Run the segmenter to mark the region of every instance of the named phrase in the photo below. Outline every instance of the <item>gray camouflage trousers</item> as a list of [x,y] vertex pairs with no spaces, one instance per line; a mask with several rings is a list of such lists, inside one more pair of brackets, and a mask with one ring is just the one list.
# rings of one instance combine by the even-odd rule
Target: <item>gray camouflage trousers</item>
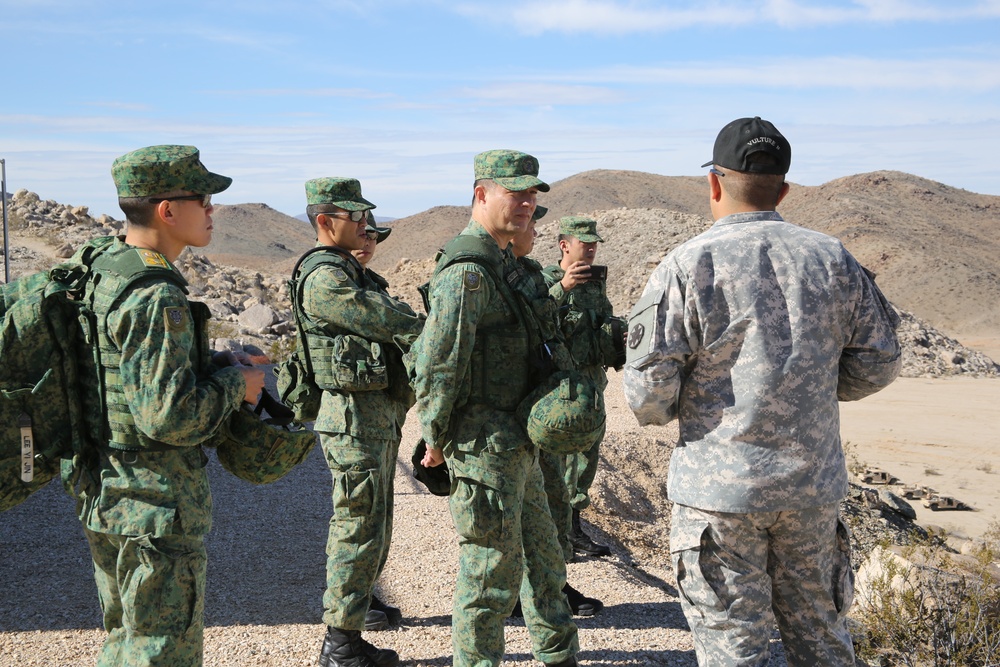
[[682,608],[692,631],[699,666],[742,667],[767,665],[770,657],[769,642],[774,620],[777,624],[789,667],[847,667],[855,665],[852,641],[846,625],[846,614],[853,600],[853,572],[850,566],[849,530],[838,517],[838,503],[797,511],[738,514],[705,511],[677,504],[673,506],[670,545]]
[[546,664],[563,662],[579,651],[577,632],[563,589],[566,579],[566,568],[547,503],[540,469],[533,449],[521,447],[513,451],[472,453],[456,452],[446,458],[453,481],[449,506],[460,541],[459,566],[452,615],[453,667],[497,667],[504,655],[504,622],[520,599],[535,658]]
[[160,537],[142,536],[125,536],[99,533],[83,528],[91,549],[99,598],[108,635],[98,656],[97,667],[199,667],[203,664],[204,602],[207,559],[203,536],[168,535]]
[[392,532],[395,464],[400,440],[362,440],[343,434],[320,433],[320,441],[332,475],[333,514],[330,519],[327,546],[327,587],[323,597],[324,624],[344,630],[363,630],[374,584],[384,567],[389,552]]

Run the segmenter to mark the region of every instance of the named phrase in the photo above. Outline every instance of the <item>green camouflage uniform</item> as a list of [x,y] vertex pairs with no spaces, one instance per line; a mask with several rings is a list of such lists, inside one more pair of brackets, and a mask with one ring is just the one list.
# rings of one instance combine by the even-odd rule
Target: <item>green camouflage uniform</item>
[[[601,342],[607,335],[603,326],[613,314],[613,308],[606,294],[606,285],[604,281],[587,282],[576,286],[571,290],[565,291],[560,283],[565,273],[557,264],[544,269],[545,282],[549,285],[549,293],[559,306],[562,325],[562,334],[579,369],[592,380],[603,393],[608,383],[605,358]],[[599,447],[603,436],[598,439],[589,451],[565,456],[565,482],[569,493],[571,508],[579,511],[587,508],[590,504],[589,490],[595,478],[599,461]]]
[[[104,368],[104,383],[119,386],[135,427],[115,437],[116,445],[132,441],[137,451],[127,452],[109,448],[101,452],[99,468],[100,489],[84,497],[78,512],[90,545],[107,637],[98,659],[98,666],[140,666],[188,667],[202,664],[206,555],[203,536],[210,530],[212,502],[205,467],[208,460],[201,446],[242,401],[247,388],[238,368],[212,366],[203,315],[207,308],[192,309],[182,289],[169,280],[141,281],[124,293],[119,305],[107,314],[106,324],[98,324],[122,360],[116,368]],[[193,147],[155,146],[130,153],[116,160],[113,173],[120,197],[146,197],[180,188],[207,195],[225,190],[232,180],[206,171]],[[145,261],[173,268],[160,253],[142,250]],[[107,253],[112,256],[138,251],[118,240]]]
[[[351,335],[379,345],[384,354],[389,386],[382,389],[350,391],[324,387],[319,414],[314,424],[332,474],[333,513],[330,520],[327,547],[327,587],[323,597],[325,625],[345,630],[363,630],[373,588],[389,553],[392,529],[395,464],[405,415],[413,400],[401,356],[420,332],[424,320],[406,304],[388,296],[384,279],[364,269],[351,255],[330,251],[322,264],[308,274],[303,287],[303,313],[310,323],[320,326],[328,337]],[[307,184],[308,203],[334,203],[343,208],[344,201],[328,202],[323,193],[343,186],[342,179],[315,179]],[[316,195],[310,192],[310,184],[317,184]],[[323,362],[313,357],[314,368]]]
[[[520,597],[535,656],[544,663],[558,663],[573,657],[578,649],[577,632],[562,590],[565,583],[565,562],[547,504],[535,448],[514,410],[532,386],[527,333],[488,270],[480,262],[458,262],[437,271],[429,284],[430,311],[424,331],[412,349],[418,409],[424,440],[443,452],[453,481],[449,506],[460,541],[460,561],[454,601],[452,635],[455,667],[496,667],[504,654],[504,622]],[[509,251],[501,252],[487,230],[473,220],[461,234],[481,237],[484,249],[507,270],[516,262]]]

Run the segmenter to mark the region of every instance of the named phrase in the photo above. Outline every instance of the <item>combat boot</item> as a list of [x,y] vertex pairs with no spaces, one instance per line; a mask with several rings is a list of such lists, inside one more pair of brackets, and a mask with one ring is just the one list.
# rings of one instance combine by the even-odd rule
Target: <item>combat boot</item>
[[[381,612],[386,618],[389,625],[397,626],[401,624],[403,619],[401,611],[398,607],[392,606],[384,603],[376,596],[372,594],[369,609],[369,614],[373,611]],[[366,617],[366,629],[371,629],[367,627],[367,614]]]
[[574,549],[574,551],[586,555],[601,557],[610,555],[611,551],[608,546],[595,543],[583,530],[579,510],[574,509],[572,513],[572,524],[569,539]]
[[320,667],[395,667],[400,663],[398,653],[390,649],[379,649],[375,647],[361,637],[361,631],[342,630],[337,628],[328,627],[321,650],[318,663]]
[[563,661],[558,663],[542,663],[547,667],[578,667],[578,663],[575,656]]
[[603,608],[603,603],[598,599],[586,597],[567,583],[563,588],[563,592],[567,597],[569,606],[573,614],[577,616],[592,616],[600,612]]
[[369,608],[365,616],[365,621],[364,630],[369,631],[380,630],[384,629],[390,624],[387,615],[382,611],[377,609]]

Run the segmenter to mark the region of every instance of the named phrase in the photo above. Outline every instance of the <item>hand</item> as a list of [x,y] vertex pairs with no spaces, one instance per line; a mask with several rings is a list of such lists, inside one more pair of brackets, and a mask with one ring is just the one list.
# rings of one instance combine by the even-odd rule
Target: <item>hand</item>
[[241,372],[245,381],[246,387],[244,401],[252,405],[256,405],[265,383],[265,377],[262,369],[250,366],[243,366],[236,364]]
[[587,283],[590,276],[590,264],[582,261],[577,261],[570,265],[565,274],[560,282],[564,291],[568,291],[581,284]]
[[422,466],[430,468],[438,466],[444,463],[443,450],[427,447],[425,455],[421,461]]

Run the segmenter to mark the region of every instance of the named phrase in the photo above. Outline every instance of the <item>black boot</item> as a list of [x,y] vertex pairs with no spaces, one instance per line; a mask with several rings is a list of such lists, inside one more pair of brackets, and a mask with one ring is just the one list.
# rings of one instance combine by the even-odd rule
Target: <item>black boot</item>
[[[375,611],[381,612],[386,618],[389,625],[397,626],[401,624],[403,618],[400,609],[397,607],[385,604],[376,596],[372,594],[370,603],[369,612]],[[366,629],[368,629],[366,621]]]
[[572,657],[558,663],[549,663],[545,664],[545,667],[578,667],[578,663],[575,657]]
[[583,530],[579,510],[574,509],[572,515],[572,525],[569,537],[571,543],[575,551],[586,555],[595,556],[607,556],[611,554],[611,550],[608,546],[595,543]]
[[586,597],[567,583],[562,590],[566,594],[570,609],[575,616],[592,616],[600,612],[603,608],[603,603],[598,599]]
[[318,663],[320,667],[396,667],[399,663],[399,655],[391,649],[378,649],[363,639],[360,631],[342,630],[328,626]]
[[367,631],[382,630],[389,626],[389,622],[386,614],[378,609],[369,608],[365,616],[365,622],[364,629]]

